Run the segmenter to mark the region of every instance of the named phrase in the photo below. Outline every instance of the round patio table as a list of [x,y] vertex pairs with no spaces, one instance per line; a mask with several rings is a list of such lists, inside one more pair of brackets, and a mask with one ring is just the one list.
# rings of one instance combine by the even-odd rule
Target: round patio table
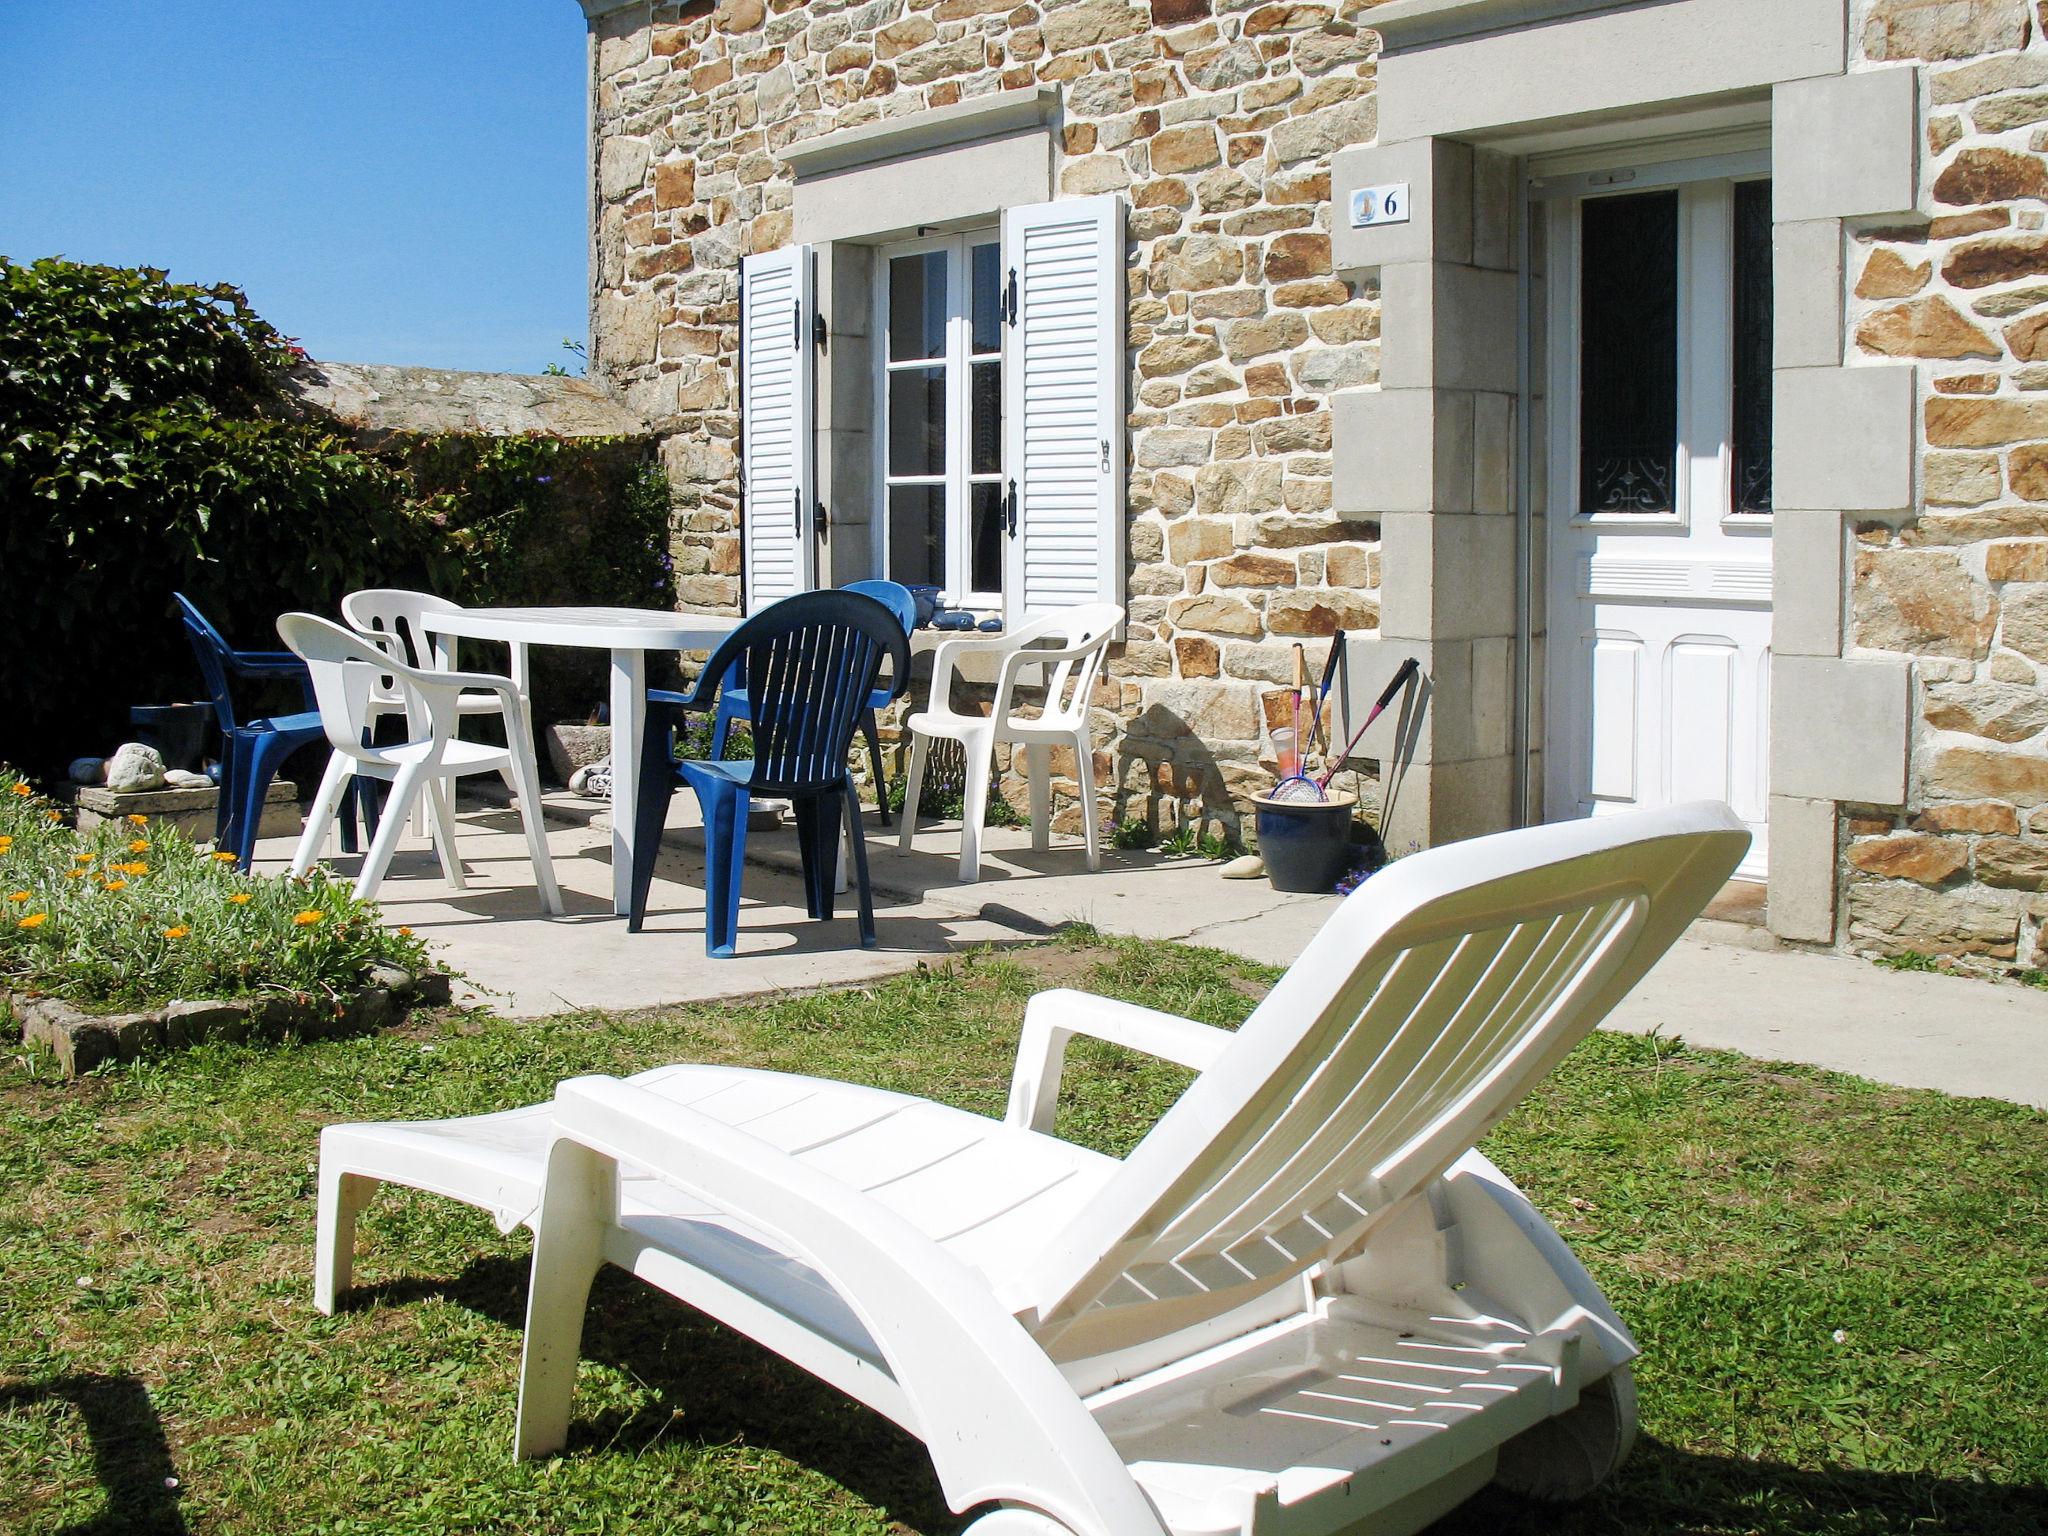
[[466,608],[422,615],[422,626],[434,639],[437,657],[444,668],[454,665],[454,641],[457,637],[507,643],[511,652],[511,676],[531,712],[527,646],[560,646],[611,651],[610,718],[612,725],[612,864],[615,914],[629,912],[632,873],[637,767],[646,714],[646,652],[712,650],[740,622],[738,618],[622,608],[500,608]]

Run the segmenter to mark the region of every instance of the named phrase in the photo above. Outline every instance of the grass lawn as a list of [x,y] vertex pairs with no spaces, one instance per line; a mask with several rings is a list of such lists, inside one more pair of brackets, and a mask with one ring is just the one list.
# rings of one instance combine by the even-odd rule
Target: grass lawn
[[[1241,1020],[1272,974],[1213,953],[1160,945],[1082,941],[960,960],[858,991],[616,1018],[582,1014],[520,1024],[456,1012],[417,1020],[402,1033],[293,1048],[213,1048],[64,1086],[31,1058],[0,1065],[0,1530],[26,1532],[870,1531],[954,1529],[916,1442],[775,1359],[610,1271],[596,1289],[568,1454],[518,1466],[509,1457],[527,1241],[443,1200],[388,1191],[364,1218],[357,1304],[329,1320],[309,1305],[316,1131],[330,1120],[476,1112],[546,1098],[559,1077],[695,1058],[830,1073],[999,1113],[1023,1001],[1041,985],[1074,983],[1226,1025]],[[1640,1337],[1643,1438],[1625,1472],[1593,1502],[1557,1516],[1482,1497],[1440,1529],[1479,1536],[1545,1531],[2033,1533],[2048,1529],[2048,1116],[1634,1038],[1588,1041],[1485,1146],[1558,1223]],[[1061,1133],[1116,1153],[1129,1148],[1185,1081],[1174,1069],[1077,1040]]]

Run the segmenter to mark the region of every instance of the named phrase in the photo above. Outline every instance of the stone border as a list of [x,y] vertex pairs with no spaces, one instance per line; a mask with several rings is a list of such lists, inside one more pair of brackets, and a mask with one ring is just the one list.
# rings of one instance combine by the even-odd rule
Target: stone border
[[443,971],[415,974],[395,966],[371,965],[369,983],[338,999],[277,995],[229,1000],[178,1000],[156,1010],[94,1014],[47,995],[0,990],[0,1004],[20,1023],[23,1041],[43,1044],[55,1055],[66,1077],[76,1078],[109,1060],[132,1061],[148,1055],[191,1048],[207,1041],[277,1040],[294,1033],[305,1040],[365,1032],[395,1025],[413,1005],[441,1006],[451,1001],[452,977]]

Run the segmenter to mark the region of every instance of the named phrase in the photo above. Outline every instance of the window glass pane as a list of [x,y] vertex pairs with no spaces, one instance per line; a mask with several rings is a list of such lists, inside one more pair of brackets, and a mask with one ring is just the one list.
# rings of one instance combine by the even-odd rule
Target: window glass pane
[[971,432],[970,474],[997,473],[1001,466],[1001,373],[999,361],[992,360],[970,364],[971,387],[970,408]]
[[1734,301],[1733,388],[1733,511],[1744,513],[1771,512],[1771,464],[1773,285],[1771,235],[1771,182],[1762,180],[1737,183],[1734,189],[1733,276]]
[[888,462],[891,475],[942,475],[945,471],[946,435],[945,369],[940,367],[895,370],[888,374]]
[[894,486],[889,489],[888,526],[888,578],[907,585],[945,585],[944,489],[939,486]]
[[1604,513],[1670,512],[1673,508],[1677,388],[1677,192],[1661,191],[1589,200],[1583,204],[1580,375],[1581,511]]
[[970,485],[970,583],[973,591],[985,593],[999,593],[1002,589],[1003,544],[1002,489],[997,482],[980,482]]
[[934,252],[891,258],[889,280],[888,348],[890,361],[914,360],[944,356],[948,303],[946,289],[946,252]]
[[975,354],[994,353],[1000,350],[1000,304],[1002,293],[999,244],[991,242],[971,247],[970,255],[971,281],[971,349]]

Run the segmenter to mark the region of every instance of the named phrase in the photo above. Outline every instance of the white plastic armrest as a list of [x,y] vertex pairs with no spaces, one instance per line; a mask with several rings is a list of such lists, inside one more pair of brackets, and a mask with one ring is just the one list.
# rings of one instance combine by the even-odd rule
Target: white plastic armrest
[[437,733],[453,738],[458,732],[460,697],[464,691],[487,691],[497,695],[508,720],[518,720],[521,705],[519,689],[510,679],[501,675],[425,669],[394,669],[402,681],[416,691],[427,708]]
[[995,1298],[992,1285],[887,1206],[758,1138],[615,1078],[585,1076],[559,1084],[554,1109],[555,1135],[659,1178],[768,1234],[832,1285],[873,1337],[916,1415],[949,1504],[957,1511],[1001,1499],[1025,1499],[1081,1533],[1165,1535],[1115,1450],[1048,1357]]
[[1200,1071],[1208,1069],[1235,1038],[1231,1032],[1138,1005],[1070,989],[1055,989],[1035,994],[1028,1003],[1014,1067],[1006,1123],[1050,1134],[1054,1117],[1067,1043],[1075,1033],[1085,1034]]
[[941,641],[933,651],[932,676],[929,696],[930,708],[943,709],[949,697],[957,657],[963,653],[1001,650],[1015,643],[1015,636],[1001,634],[981,636],[957,636]]

